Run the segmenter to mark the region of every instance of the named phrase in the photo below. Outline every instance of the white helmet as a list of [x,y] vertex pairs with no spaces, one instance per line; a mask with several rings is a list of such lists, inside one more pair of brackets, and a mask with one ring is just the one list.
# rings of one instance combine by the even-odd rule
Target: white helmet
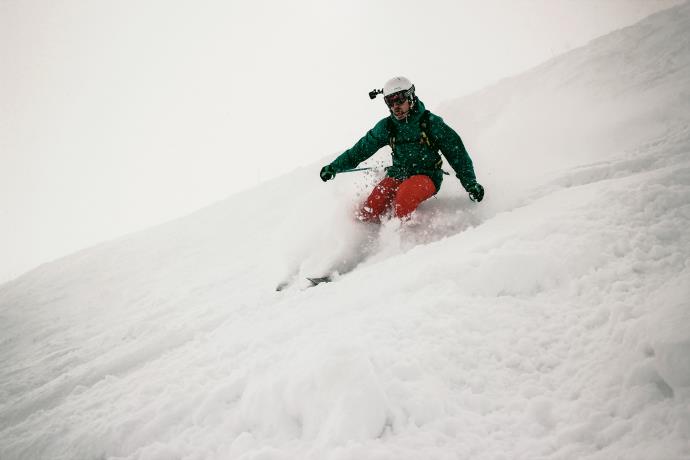
[[384,99],[389,107],[391,106],[391,101],[401,96],[408,100],[413,106],[415,101],[415,88],[411,81],[405,77],[399,76],[391,79],[385,83],[383,90]]
[[383,95],[388,96],[394,93],[404,91],[410,91],[414,94],[414,86],[408,78],[400,76],[399,77],[395,77],[386,82],[383,89]]

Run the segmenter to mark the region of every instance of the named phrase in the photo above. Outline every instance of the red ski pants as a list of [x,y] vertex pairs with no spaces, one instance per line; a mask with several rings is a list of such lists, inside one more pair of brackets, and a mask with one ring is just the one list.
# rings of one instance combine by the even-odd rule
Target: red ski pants
[[395,218],[406,218],[424,201],[435,194],[436,188],[432,180],[427,175],[414,175],[403,181],[390,177],[384,178],[373,190],[359,212],[360,220],[371,222],[380,222],[380,217],[393,206]]

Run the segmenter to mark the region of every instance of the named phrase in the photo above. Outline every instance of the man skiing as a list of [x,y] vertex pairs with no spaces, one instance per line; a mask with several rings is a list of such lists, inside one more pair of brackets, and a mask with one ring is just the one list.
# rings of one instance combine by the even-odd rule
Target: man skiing
[[391,145],[393,165],[387,169],[386,177],[376,186],[357,214],[359,219],[368,222],[380,222],[381,216],[392,208],[394,216],[403,220],[408,218],[422,202],[436,194],[440,188],[443,177],[441,152],[453,169],[471,199],[478,202],[483,199],[484,189],[476,180],[472,162],[459,135],[438,116],[428,111],[416,95],[414,86],[406,77],[395,77],[387,82],[382,90],[376,90],[369,94],[372,99],[381,92],[391,114],[380,121],[353,146],[320,170],[320,177],[324,182],[334,178],[338,173],[353,169],[386,145]]

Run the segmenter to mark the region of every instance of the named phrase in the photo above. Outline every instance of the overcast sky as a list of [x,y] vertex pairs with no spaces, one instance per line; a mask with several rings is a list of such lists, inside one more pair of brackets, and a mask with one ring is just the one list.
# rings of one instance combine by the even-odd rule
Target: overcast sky
[[395,75],[408,75],[429,108],[519,72],[607,32],[626,26],[657,10],[677,4],[677,0],[582,0],[420,1],[406,0],[294,1],[55,0],[0,0],[0,283],[39,264],[90,245],[182,215],[295,168],[323,159],[329,161],[388,113],[381,100],[370,101],[366,93]]

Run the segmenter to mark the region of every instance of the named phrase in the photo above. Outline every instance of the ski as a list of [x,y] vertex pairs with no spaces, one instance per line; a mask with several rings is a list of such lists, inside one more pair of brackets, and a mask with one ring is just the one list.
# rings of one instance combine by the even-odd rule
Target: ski
[[[306,277],[305,279],[312,283],[308,287],[313,287],[318,285],[322,283],[328,283],[333,281],[333,278],[330,276],[325,276],[321,277]],[[295,281],[295,277],[291,277],[281,282],[276,286],[275,291],[279,292],[287,289],[294,285]]]
[[322,283],[328,283],[332,281],[332,278],[329,276],[325,276],[323,277],[307,277],[306,279],[311,282],[313,286],[316,286]]

